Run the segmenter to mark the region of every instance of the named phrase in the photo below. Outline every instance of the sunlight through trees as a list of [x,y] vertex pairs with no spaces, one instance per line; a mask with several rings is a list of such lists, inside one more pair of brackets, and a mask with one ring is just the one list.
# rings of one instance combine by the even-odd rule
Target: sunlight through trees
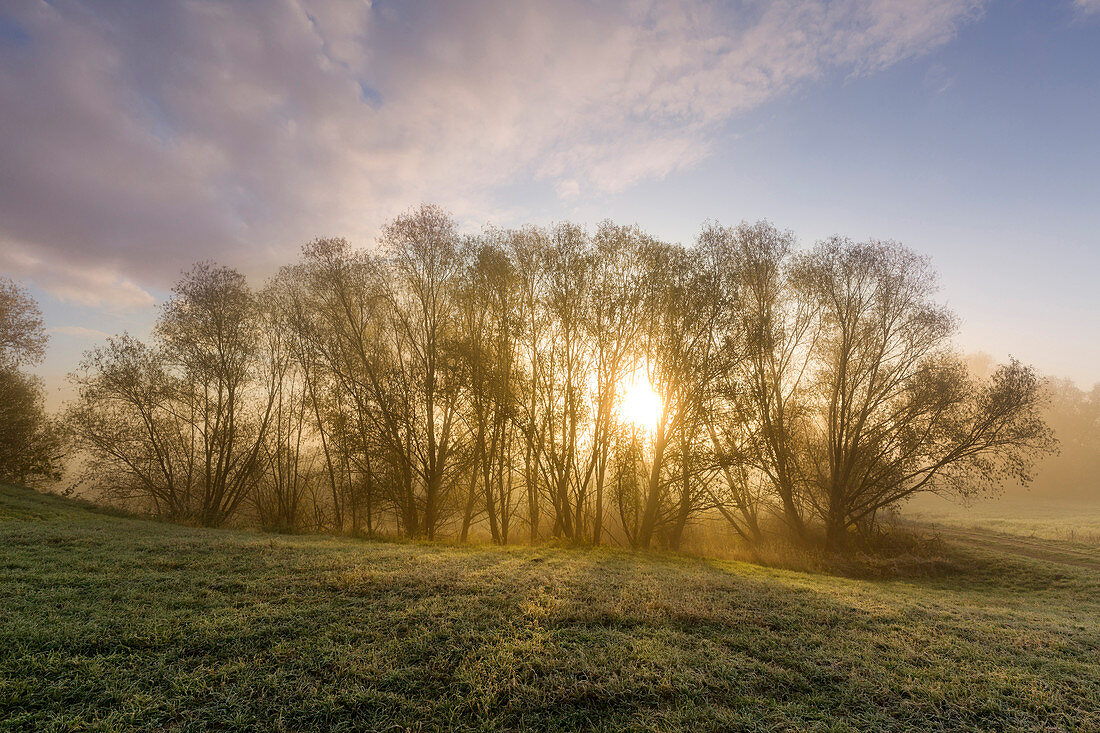
[[477,531],[500,543],[548,538],[676,548],[700,516],[721,517],[748,543],[776,534],[843,550],[853,535],[873,533],[880,512],[918,491],[965,495],[993,489],[1003,480],[1028,481],[1034,460],[1050,450],[1053,440],[1041,416],[1043,386],[1033,371],[1015,361],[975,378],[951,343],[957,318],[936,300],[935,275],[926,259],[892,242],[831,239],[799,251],[792,235],[764,222],[727,228],[707,222],[693,247],[661,242],[638,229],[604,222],[591,232],[571,223],[464,235],[439,207],[422,206],[387,224],[376,249],[358,249],[342,239],[319,239],[257,292],[234,270],[201,263],[181,280],[146,344],[124,334],[91,351],[73,379],[81,395],[68,409],[67,425],[89,468],[84,479],[117,499],[174,518],[217,526],[246,511],[266,526],[467,539]]

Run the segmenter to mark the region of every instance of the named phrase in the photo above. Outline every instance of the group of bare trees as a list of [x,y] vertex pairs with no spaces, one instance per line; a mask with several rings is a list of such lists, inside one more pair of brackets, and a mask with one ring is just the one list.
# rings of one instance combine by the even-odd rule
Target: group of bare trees
[[[70,432],[87,459],[86,476],[104,490],[172,517],[217,526],[248,510],[266,526],[467,538],[474,528],[501,543],[557,538],[576,542],[678,547],[691,523],[703,514],[721,515],[748,542],[775,532],[841,549],[852,532],[873,526],[878,512],[919,491],[973,494],[1008,478],[1026,480],[1034,458],[1051,448],[1052,437],[1040,415],[1042,387],[1032,370],[1013,361],[982,380],[971,375],[950,345],[956,319],[935,301],[935,278],[926,260],[893,243],[832,239],[800,252],[792,235],[765,223],[728,228],[706,224],[693,247],[663,243],[635,228],[603,223],[592,233],[570,223],[462,236],[447,213],[427,205],[397,218],[384,229],[377,249],[356,249],[340,238],[313,241],[257,293],[234,270],[200,264],[176,287],[147,344],[123,335],[90,352],[74,378],[80,394],[66,415]],[[661,399],[651,421],[627,419],[628,384],[646,382]]]
[[256,497],[265,469],[279,476],[278,467],[269,464],[286,458],[268,454],[279,431],[274,428],[279,396],[293,385],[283,385],[278,353],[268,341],[278,339],[257,296],[251,292],[241,275],[229,269],[199,264],[179,283],[156,324],[154,345],[148,345],[124,334],[87,353],[75,381],[79,388],[79,400],[68,410],[67,421],[77,446],[86,457],[85,473],[115,497],[144,500],[157,514],[217,527],[235,514],[245,501]]

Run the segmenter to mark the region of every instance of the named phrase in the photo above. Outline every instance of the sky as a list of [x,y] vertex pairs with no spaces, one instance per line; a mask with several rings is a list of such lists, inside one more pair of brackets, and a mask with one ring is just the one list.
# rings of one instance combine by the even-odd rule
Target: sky
[[631,0],[616,2],[481,0],[466,2],[337,2],[330,0],[136,1],[0,0],[0,274],[24,283],[41,304],[52,345],[39,370],[56,405],[83,350],[122,330],[145,336],[173,282],[195,261],[209,259],[240,268],[258,285],[316,236],[343,236],[370,247],[382,223],[422,201],[444,205],[466,229],[559,221],[634,223],[665,239],[690,243],[706,218],[728,224],[766,219],[797,234],[803,247],[834,234],[895,240],[931,257],[941,277],[941,298],[960,315],[959,349],[1019,359],[1087,387],[1100,379],[1100,0],[791,0],[730,2]]

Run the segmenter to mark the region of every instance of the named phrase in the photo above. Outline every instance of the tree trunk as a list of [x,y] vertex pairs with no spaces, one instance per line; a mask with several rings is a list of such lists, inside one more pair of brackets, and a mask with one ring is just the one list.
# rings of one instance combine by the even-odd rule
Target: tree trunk
[[642,549],[648,549],[651,544],[653,535],[655,531],[660,499],[660,471],[663,461],[663,456],[667,441],[664,425],[660,425],[655,439],[653,463],[647,485],[646,505],[638,536],[638,547]]

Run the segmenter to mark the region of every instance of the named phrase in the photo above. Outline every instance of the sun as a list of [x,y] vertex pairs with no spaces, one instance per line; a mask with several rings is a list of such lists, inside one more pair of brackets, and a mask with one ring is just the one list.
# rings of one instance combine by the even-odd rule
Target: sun
[[663,406],[661,397],[653,387],[646,375],[644,369],[637,369],[620,383],[621,399],[619,410],[619,415],[622,420],[632,423],[637,427],[650,432],[656,431],[661,419]]

